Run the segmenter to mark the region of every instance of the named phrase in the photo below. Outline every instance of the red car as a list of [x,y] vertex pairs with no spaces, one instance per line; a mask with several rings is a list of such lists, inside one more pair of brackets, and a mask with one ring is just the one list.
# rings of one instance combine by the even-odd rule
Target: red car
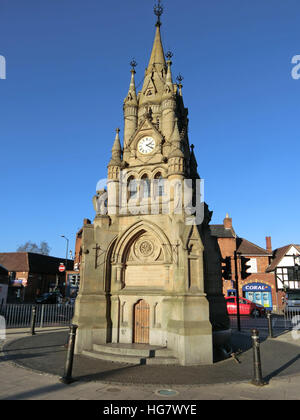
[[[245,315],[257,317],[260,317],[265,315],[265,308],[261,305],[259,305],[247,299],[243,298],[239,298],[239,305],[240,315]],[[238,299],[234,296],[229,296],[231,297],[226,297],[227,309],[228,315],[236,315],[237,313],[237,304],[236,299]]]

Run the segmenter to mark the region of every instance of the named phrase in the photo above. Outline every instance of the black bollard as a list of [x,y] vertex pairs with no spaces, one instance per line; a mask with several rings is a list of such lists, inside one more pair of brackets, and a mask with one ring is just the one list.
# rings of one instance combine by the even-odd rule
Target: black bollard
[[268,311],[267,315],[268,321],[268,325],[269,337],[272,338],[273,338],[273,332],[272,319],[272,315],[270,311]]
[[76,331],[78,327],[77,325],[72,324],[70,327],[69,339],[66,358],[64,375],[61,379],[60,377],[60,382],[67,384],[74,382],[74,380],[72,377],[72,372],[74,353],[75,341],[76,335]]
[[268,384],[264,381],[262,377],[262,371],[260,353],[260,347],[259,332],[257,329],[253,329],[252,332],[253,357],[253,362],[254,374],[253,378],[251,382],[254,385],[259,386],[263,386]]
[[36,334],[35,332],[36,316],[36,306],[32,306],[32,310],[31,323],[31,331],[30,329],[31,335],[35,335]]

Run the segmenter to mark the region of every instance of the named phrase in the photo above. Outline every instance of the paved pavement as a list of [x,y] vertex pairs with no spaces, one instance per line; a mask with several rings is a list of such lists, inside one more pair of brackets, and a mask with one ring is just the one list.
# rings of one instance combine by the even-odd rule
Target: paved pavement
[[[1,354],[0,373],[0,400],[104,400],[111,401],[120,400],[139,401],[152,400],[161,401],[194,400],[262,400],[270,399],[285,400],[300,399],[300,340],[294,341],[290,332],[280,336],[273,340],[266,340],[263,336],[261,345],[262,355],[263,373],[270,383],[264,387],[255,387],[249,383],[252,375],[252,365],[248,366],[252,350],[246,347],[241,359],[242,363],[238,364],[233,360],[228,360],[219,364],[220,373],[213,373],[214,380],[207,381],[206,367],[203,371],[201,380],[195,381],[196,376],[191,375],[189,369],[177,367],[181,372],[181,380],[171,380],[174,375],[174,370],[168,375],[160,369],[161,375],[154,375],[154,383],[149,384],[147,371],[142,381],[134,383],[135,376],[140,376],[141,370],[135,375],[128,376],[128,369],[121,369],[116,364],[106,375],[97,377],[90,369],[89,375],[80,375],[80,370],[76,370],[76,358],[74,362],[74,376],[79,380],[70,385],[64,385],[58,381],[64,366],[59,367],[59,371],[51,371],[54,367],[52,362],[59,353],[62,361],[66,351],[62,349],[67,333],[67,329],[49,329],[41,330],[37,329],[37,335],[33,337],[29,336],[27,331],[21,330],[8,330],[5,346],[7,346],[7,355]],[[220,374],[223,368],[227,373],[231,371],[248,373],[248,377],[238,377],[237,381],[228,380],[228,376],[224,375],[221,382]],[[169,397],[165,395],[159,396],[156,392],[162,389],[171,389],[177,393]],[[94,369],[98,369],[93,359],[83,358],[89,370],[93,364]],[[45,360],[49,358],[50,354],[53,360],[48,367],[42,366]],[[41,373],[37,372],[38,365],[47,371],[49,373]],[[247,335],[239,343],[247,346]],[[29,347],[33,339],[37,339],[34,346]],[[132,369],[146,368],[147,366],[132,367]],[[30,361],[35,360],[34,371]],[[184,383],[182,377],[192,381]],[[23,368],[14,363],[23,363]],[[131,386],[126,382],[126,374]],[[156,379],[163,377],[164,381]],[[216,365],[212,368],[216,370]]]

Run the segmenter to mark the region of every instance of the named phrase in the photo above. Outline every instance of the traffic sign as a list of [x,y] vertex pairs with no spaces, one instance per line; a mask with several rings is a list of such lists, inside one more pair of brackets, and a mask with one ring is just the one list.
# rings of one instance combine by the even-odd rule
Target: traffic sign
[[61,272],[61,273],[65,271],[66,268],[64,264],[62,263],[60,264],[58,270],[59,268],[59,272]]

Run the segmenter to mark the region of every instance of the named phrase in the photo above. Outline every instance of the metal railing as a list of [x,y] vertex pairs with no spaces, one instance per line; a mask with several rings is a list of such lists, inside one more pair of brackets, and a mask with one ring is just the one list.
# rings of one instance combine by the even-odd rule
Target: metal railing
[[300,319],[300,308],[292,308],[290,307],[286,309],[285,308],[283,317],[284,315],[285,324],[286,328],[291,330],[292,329],[296,328],[299,329]]
[[59,326],[70,325],[74,314],[74,305],[56,304],[39,304],[35,305],[31,304],[7,304],[0,307],[0,315],[5,318],[6,328],[16,328],[29,327],[31,322],[32,312],[32,307],[36,306],[36,327]]
[[[300,323],[300,311],[296,309],[296,310],[283,311],[274,313],[275,312],[271,313],[271,318],[272,328],[278,332],[291,331],[297,326],[299,327]],[[241,316],[241,328],[245,330],[249,330],[253,328],[256,328],[260,330],[268,330],[268,320],[266,316],[261,317]],[[231,327],[233,329],[237,329],[237,315],[229,315]]]

